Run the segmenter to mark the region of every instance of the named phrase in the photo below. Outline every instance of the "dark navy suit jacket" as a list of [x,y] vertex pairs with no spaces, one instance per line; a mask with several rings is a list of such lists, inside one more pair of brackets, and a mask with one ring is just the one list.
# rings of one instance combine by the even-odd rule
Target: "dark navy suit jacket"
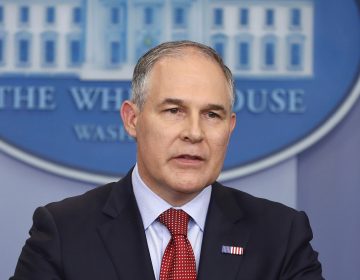
[[[132,189],[131,177],[130,173],[120,181],[97,188],[79,196],[52,203],[35,211],[30,236],[23,248],[12,280],[55,280],[59,279],[66,280],[155,280],[153,269],[141,218]],[[312,238],[312,232],[306,215],[280,204],[253,197],[245,193],[214,183],[203,238],[198,275],[198,280],[280,280],[290,279],[297,280],[321,280],[321,266],[317,258],[317,254],[312,248],[309,242]],[[222,245],[244,247],[244,255],[223,254]]]

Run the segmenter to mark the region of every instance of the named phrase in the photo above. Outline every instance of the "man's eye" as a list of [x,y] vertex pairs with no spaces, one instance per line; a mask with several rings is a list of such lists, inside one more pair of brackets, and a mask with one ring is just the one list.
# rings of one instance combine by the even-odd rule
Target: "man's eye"
[[220,118],[219,114],[218,114],[214,112],[208,112],[207,114],[209,118]]
[[167,111],[173,114],[177,114],[179,112],[179,108],[169,108],[171,109],[167,109]]

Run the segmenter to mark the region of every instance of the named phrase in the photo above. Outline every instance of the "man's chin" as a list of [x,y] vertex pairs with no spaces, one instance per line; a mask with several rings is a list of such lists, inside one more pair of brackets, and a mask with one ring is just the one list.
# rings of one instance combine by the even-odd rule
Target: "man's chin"
[[169,198],[168,201],[171,205],[176,206],[181,206],[185,204],[195,198],[204,188],[189,188],[177,187]]
[[173,186],[173,190],[174,190],[180,194],[189,195],[193,194],[197,194],[199,193],[206,187],[210,184],[206,181],[201,181],[197,179],[184,179],[186,180],[181,180],[181,182],[176,182]]

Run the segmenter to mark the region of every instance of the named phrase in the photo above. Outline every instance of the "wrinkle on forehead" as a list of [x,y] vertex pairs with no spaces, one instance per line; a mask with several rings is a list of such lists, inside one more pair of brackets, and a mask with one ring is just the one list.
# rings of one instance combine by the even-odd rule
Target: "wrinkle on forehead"
[[195,47],[191,46],[186,46],[184,47],[179,47],[176,52],[169,53],[160,58],[154,63],[149,72],[146,76],[144,80],[144,93],[146,96],[149,92],[149,83],[151,80],[154,69],[159,67],[161,65],[165,65],[173,59],[177,59],[182,60],[185,62],[187,58],[203,58],[211,62],[218,68],[219,72],[224,78],[224,82],[228,89],[230,101],[232,100],[233,93],[227,81],[227,78],[221,67],[215,59],[210,55],[203,52]]
[[[189,88],[193,93],[200,92],[205,92],[217,90],[222,98],[210,103],[218,104],[226,108],[226,112],[232,112],[231,99],[228,89],[228,84],[225,76],[223,75],[222,70],[217,64],[202,56],[198,56],[197,53],[190,53],[182,58],[178,57],[170,57],[162,58],[154,67],[148,77],[147,94],[155,94],[161,93],[165,99],[165,97],[178,98],[177,92],[184,97],[183,93],[189,91]],[[189,96],[194,102],[195,95],[190,96]],[[203,103],[204,99],[196,99]]]

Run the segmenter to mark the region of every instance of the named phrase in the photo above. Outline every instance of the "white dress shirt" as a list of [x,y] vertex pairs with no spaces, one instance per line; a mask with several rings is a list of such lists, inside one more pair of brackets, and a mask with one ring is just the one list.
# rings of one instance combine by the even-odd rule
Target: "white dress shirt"
[[191,201],[180,207],[174,207],[168,203],[152,191],[141,179],[136,165],[132,173],[132,181],[135,197],[139,208],[143,223],[152,263],[155,277],[157,280],[159,279],[162,257],[167,245],[171,238],[171,236],[167,228],[161,223],[157,219],[160,214],[172,207],[176,209],[181,209],[187,213],[191,218],[189,222],[188,231],[188,238],[194,252],[196,264],[196,269],[198,270],[201,247],[205,222],[211,195],[211,185],[205,188],[193,199]]

